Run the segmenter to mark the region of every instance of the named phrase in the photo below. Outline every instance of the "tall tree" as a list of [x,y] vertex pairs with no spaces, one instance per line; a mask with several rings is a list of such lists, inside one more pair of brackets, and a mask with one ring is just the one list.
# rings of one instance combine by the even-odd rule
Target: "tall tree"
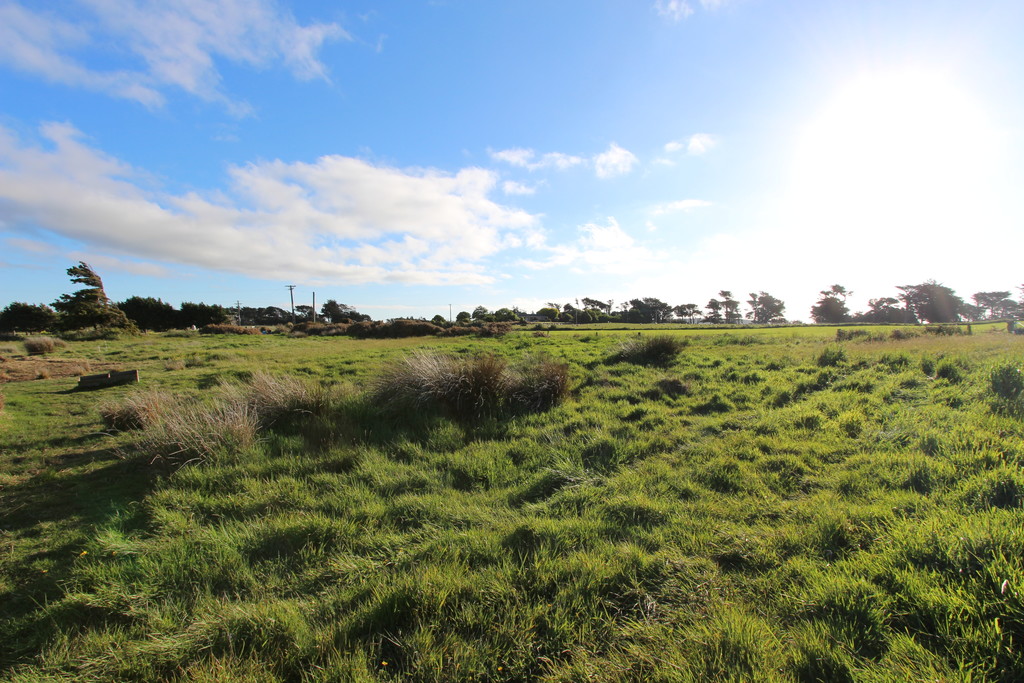
[[694,303],[687,303],[689,304],[678,305],[672,311],[679,317],[687,319],[690,324],[694,324],[697,316],[700,314],[700,307]]
[[1008,310],[1015,308],[1016,304],[1010,297],[1011,291],[993,291],[991,292],[978,292],[972,295],[972,299],[977,306],[982,309],[985,315],[990,318],[997,318],[1007,317]]
[[662,322],[672,311],[672,307],[659,299],[652,297],[645,297],[643,298],[630,300],[630,307],[629,316],[631,322],[658,323]]
[[67,273],[73,283],[86,286],[71,294],[64,294],[52,305],[61,315],[59,325],[65,329],[72,330],[93,327],[99,328],[128,329],[134,327],[123,311],[115,306],[106,295],[101,278],[87,263],[80,261],[77,265],[67,269]]
[[740,302],[735,299],[730,290],[723,290],[718,293],[722,298],[722,309],[726,323],[732,324],[738,322],[742,317],[740,313]]
[[848,295],[852,293],[841,285],[835,284],[829,288],[819,292],[820,298],[810,311],[812,319],[817,323],[834,324],[849,321],[851,317],[846,302]]
[[902,292],[900,297],[905,303],[908,311],[912,313],[918,320],[933,323],[953,322],[959,320],[963,310],[964,302],[952,289],[932,280],[916,285],[908,285],[896,287]]
[[722,302],[714,298],[711,298],[705,307],[708,312],[704,317],[705,321],[710,323],[717,324],[723,322],[722,312],[723,306]]
[[870,299],[868,303],[869,309],[862,317],[865,322],[884,323],[895,323],[906,322],[906,312],[898,306],[899,300],[892,297],[882,297],[878,298]]
[[759,324],[766,324],[782,320],[782,314],[785,308],[785,303],[779,299],[763,291],[759,293],[750,293],[750,298],[747,303],[750,308],[747,317]]

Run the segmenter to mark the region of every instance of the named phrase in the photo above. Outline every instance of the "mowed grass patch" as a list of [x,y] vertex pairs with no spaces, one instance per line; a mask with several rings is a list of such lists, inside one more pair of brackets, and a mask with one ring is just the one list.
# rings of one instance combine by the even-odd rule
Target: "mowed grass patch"
[[[7,384],[1,481],[7,552],[0,558],[6,612],[0,625],[0,660],[12,680],[958,680],[1016,680],[1022,671],[1021,532],[1024,425],[1005,404],[1016,376],[996,369],[1022,362],[1020,340],[1004,334],[922,335],[893,341],[790,330],[672,331],[689,337],[688,346],[668,363],[605,363],[636,332],[507,336],[501,339],[356,340],[338,337],[163,337],[71,344],[63,353],[140,366],[144,385],[81,395],[58,380]],[[491,358],[499,391],[483,411],[471,389],[464,412],[433,398],[390,404],[373,386],[413,353],[441,357],[459,383],[476,359]],[[161,467],[140,436],[169,415],[203,434],[226,433],[224,405],[251,416],[251,439],[223,439],[199,456]],[[506,409],[512,387],[538,357],[566,369],[561,400]],[[107,428],[99,406],[130,406],[144,391],[164,391],[186,410],[157,407],[118,433]],[[168,370],[167,362],[193,355],[204,364]]]

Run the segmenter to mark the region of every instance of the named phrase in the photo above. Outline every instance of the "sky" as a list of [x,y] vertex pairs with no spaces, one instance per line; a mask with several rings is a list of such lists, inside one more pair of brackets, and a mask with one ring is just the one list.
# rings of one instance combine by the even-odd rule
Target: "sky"
[[115,302],[134,296],[244,306],[289,306],[289,284],[299,305],[335,299],[379,319],[512,307],[531,312],[548,303],[657,297],[671,304],[705,303],[724,289],[743,301],[749,292],[767,292],[786,302],[786,318],[806,321],[819,292],[837,283],[852,291],[850,309],[863,311],[869,298],[896,296],[896,286],[938,280],[966,298],[978,291],[1009,290],[1018,299],[1024,277],[1024,3],[1014,0],[969,3],[938,0],[405,0],[285,1],[263,0],[0,0],[0,302],[49,303],[75,288],[64,271],[82,259],[94,267]]

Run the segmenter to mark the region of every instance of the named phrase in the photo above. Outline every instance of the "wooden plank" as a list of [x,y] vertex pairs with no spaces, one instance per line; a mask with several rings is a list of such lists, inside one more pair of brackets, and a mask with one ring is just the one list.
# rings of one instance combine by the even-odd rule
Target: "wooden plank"
[[80,377],[78,387],[81,388],[98,388],[139,382],[139,370],[130,370],[128,371],[113,371],[101,374],[89,375]]

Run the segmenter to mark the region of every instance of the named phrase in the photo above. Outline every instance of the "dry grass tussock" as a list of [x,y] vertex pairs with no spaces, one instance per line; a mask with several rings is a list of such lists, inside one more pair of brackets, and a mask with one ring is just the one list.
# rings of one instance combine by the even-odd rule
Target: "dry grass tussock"
[[119,404],[102,406],[100,413],[105,425],[114,430],[142,430],[134,446],[136,451],[153,460],[162,459],[175,465],[204,460],[226,450],[244,449],[258,442],[264,429],[290,419],[311,415],[324,416],[343,394],[338,390],[310,385],[299,378],[256,372],[246,382],[222,383],[209,401],[192,398],[178,398],[165,391],[153,390],[136,392]]
[[100,416],[107,429],[118,431],[141,430],[153,425],[172,412],[176,407],[178,402],[176,398],[168,392],[154,389],[147,389],[132,393],[122,401],[102,404],[99,408]]
[[568,368],[566,364],[540,358],[529,359],[516,368],[509,367],[504,359],[491,355],[465,358],[433,353],[417,353],[406,357],[381,376],[374,388],[375,398],[384,404],[407,409],[438,408],[456,417],[465,419],[504,412],[536,411],[547,409],[560,402],[568,393]]
[[27,353],[30,355],[43,355],[52,353],[59,349],[68,346],[64,340],[47,336],[27,337],[23,342]]

